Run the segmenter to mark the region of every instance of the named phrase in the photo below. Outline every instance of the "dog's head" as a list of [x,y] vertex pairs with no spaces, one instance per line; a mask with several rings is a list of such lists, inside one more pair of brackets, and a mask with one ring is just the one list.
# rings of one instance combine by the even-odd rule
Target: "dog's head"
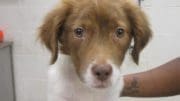
[[139,56],[141,50],[145,47],[149,40],[151,36],[151,30],[148,22],[145,15],[141,10],[141,9],[134,4],[129,0],[74,0],[65,0],[48,14],[45,20],[43,25],[41,26],[39,36],[43,44],[51,51],[52,55],[51,63],[53,64],[56,60],[58,56],[58,52],[60,49],[62,53],[70,56],[73,62],[78,75],[80,77],[81,81],[91,87],[100,88],[104,88],[108,87],[113,84],[118,80],[119,76],[119,72],[120,66],[124,58],[125,54],[127,50],[130,45],[132,39],[134,39],[134,44],[132,52],[132,57],[134,62],[138,64]]

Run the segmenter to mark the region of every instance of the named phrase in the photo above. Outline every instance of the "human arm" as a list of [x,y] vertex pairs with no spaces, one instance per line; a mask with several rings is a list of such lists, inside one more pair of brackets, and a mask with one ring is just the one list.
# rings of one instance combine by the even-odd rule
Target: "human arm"
[[180,58],[176,58],[178,59],[175,59],[154,69],[144,72],[140,73],[132,74],[124,76],[125,87],[124,87],[123,91],[122,96],[141,97],[158,97],[175,95],[180,94]]

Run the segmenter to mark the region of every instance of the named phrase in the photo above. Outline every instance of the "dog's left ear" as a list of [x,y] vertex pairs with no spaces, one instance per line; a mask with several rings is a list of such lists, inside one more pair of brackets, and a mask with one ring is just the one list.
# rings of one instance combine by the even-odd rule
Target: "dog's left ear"
[[139,57],[140,53],[147,44],[152,35],[152,31],[151,30],[150,25],[145,14],[144,13],[141,9],[141,8],[135,5],[136,4],[132,4],[128,2],[125,5],[125,13],[127,14],[128,18],[129,22],[130,20],[131,34],[133,35],[134,39],[134,44],[133,49],[131,54],[133,59],[136,64],[138,64],[139,60]]

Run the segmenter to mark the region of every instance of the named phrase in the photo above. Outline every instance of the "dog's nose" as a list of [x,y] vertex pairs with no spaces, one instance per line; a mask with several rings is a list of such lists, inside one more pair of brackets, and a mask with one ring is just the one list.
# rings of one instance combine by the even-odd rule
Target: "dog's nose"
[[94,65],[92,68],[92,72],[95,77],[99,80],[104,81],[106,80],[111,76],[112,72],[112,66],[108,64],[103,64],[99,65]]

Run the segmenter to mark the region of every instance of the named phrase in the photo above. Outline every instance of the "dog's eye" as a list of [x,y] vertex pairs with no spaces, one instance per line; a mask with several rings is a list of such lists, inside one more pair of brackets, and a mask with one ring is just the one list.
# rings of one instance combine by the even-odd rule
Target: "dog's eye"
[[124,33],[124,29],[120,27],[118,27],[116,31],[116,33],[115,33],[118,38],[122,37],[122,36]]
[[84,29],[81,27],[77,28],[74,30],[74,32],[76,36],[76,37],[81,38],[83,37],[84,33]]

